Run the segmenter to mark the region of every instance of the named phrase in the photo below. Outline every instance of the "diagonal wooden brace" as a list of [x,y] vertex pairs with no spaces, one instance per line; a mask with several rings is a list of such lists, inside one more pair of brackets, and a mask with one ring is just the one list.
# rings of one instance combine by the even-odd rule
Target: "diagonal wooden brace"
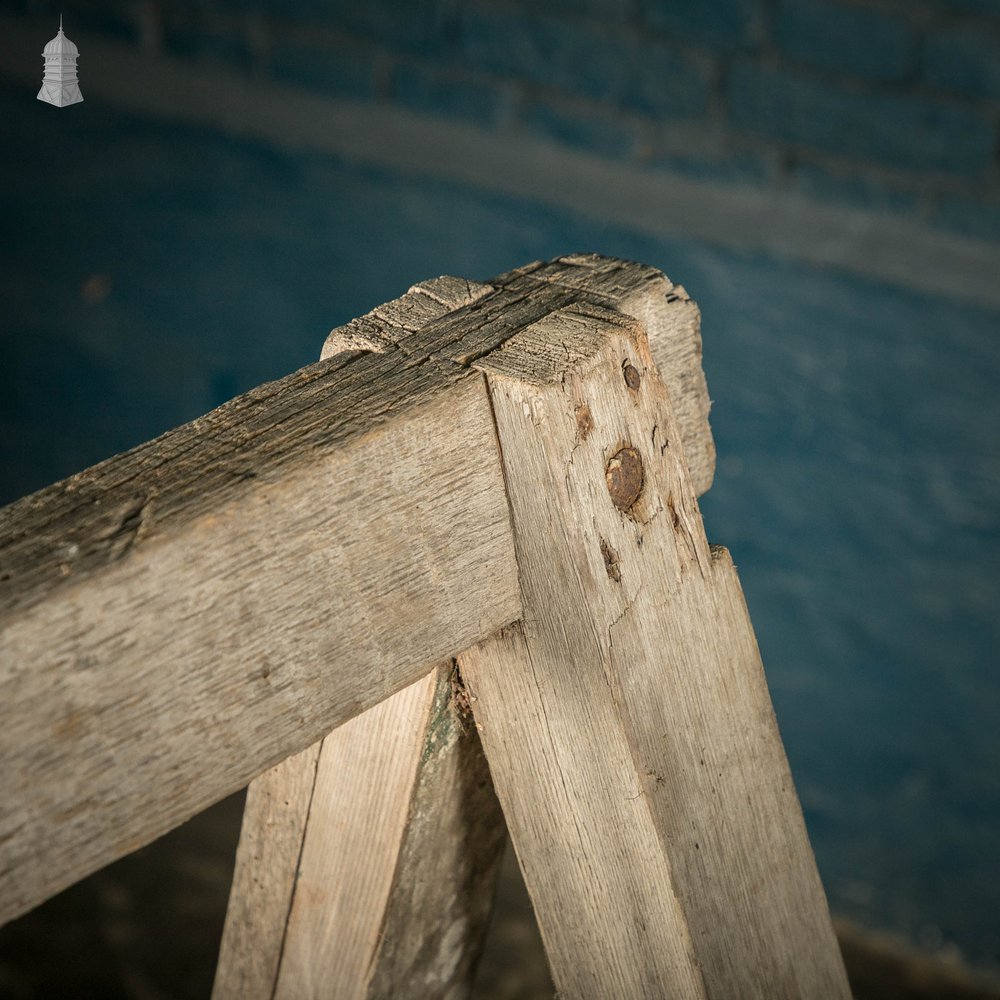
[[[355,718],[312,747],[260,776],[250,784],[213,995],[224,998],[392,997],[416,999],[467,995],[488,921],[504,837],[503,822],[474,725],[454,704],[455,664],[449,659],[416,683]],[[493,290],[487,285],[441,277],[331,334],[323,348],[324,359],[353,349],[382,353]]]

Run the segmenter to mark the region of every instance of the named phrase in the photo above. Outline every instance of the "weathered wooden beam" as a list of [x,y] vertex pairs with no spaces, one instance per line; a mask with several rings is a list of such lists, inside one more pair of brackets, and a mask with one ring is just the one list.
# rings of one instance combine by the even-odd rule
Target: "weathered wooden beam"
[[[459,997],[472,986],[467,975],[482,944],[482,921],[454,919],[456,911],[478,914],[489,899],[502,825],[476,739],[442,740],[438,717],[419,713],[408,690],[361,715],[312,750],[258,777],[250,788],[215,990],[216,998],[317,997],[333,981],[342,997]],[[616,260],[580,255],[521,268],[486,285],[448,276],[421,283],[401,297],[332,332],[323,347],[323,358],[358,349],[379,352],[398,348],[418,357],[431,355],[463,364],[496,348],[519,329],[572,303],[617,307],[647,323],[662,359],[661,365],[687,418],[687,448],[695,458],[704,488],[711,482],[714,452],[707,422],[708,397],[701,369],[697,308],[657,270]],[[355,746],[370,746],[385,752],[348,791],[338,782],[316,780],[317,773],[342,774]],[[362,851],[351,838],[370,814],[380,816],[381,840],[365,837]],[[275,820],[275,803],[283,802],[297,819]],[[416,767],[411,750],[415,741],[428,747]],[[347,897],[368,901],[366,906],[344,904]],[[397,875],[389,888],[384,881],[393,870]],[[398,723],[387,727],[387,713]]]
[[148,842],[425,674],[432,665],[520,615],[508,510],[482,374],[393,350],[342,354],[247,394],[192,423],[0,511],[0,920],[8,920],[99,867]]
[[[312,799],[316,789],[318,761],[324,740],[320,740],[305,750],[286,759],[255,778],[248,786],[234,872],[212,994],[215,1000],[273,998],[307,826],[310,819]],[[380,705],[384,705],[406,694],[406,689]],[[362,718],[381,707],[376,706],[356,718]],[[350,721],[335,732],[350,728]]]
[[550,314],[475,363],[488,377],[514,525],[524,619],[458,657],[504,813],[536,910],[559,995],[576,999],[670,997],[824,1000],[849,997],[847,982],[771,706],[753,633],[729,555],[706,540],[668,393],[654,366],[640,325],[578,305]]
[[384,355],[345,353],[247,394],[205,417],[0,510],[0,769],[0,923],[93,870],[150,840],[413,680],[432,663],[517,617],[519,608],[504,494],[481,377],[462,368],[538,318],[570,303],[605,303],[645,319],[660,350],[664,377],[689,419],[682,433],[703,489],[711,480],[713,460],[695,306],[657,271],[640,265],[582,256],[521,268],[454,310],[461,278],[442,299],[441,284],[418,286],[425,326],[406,328],[392,302],[349,326],[360,348],[385,347]]
[[369,978],[366,1000],[458,1000],[470,996],[492,910],[499,868],[506,840],[506,828],[455,661],[440,674],[428,721],[416,730],[423,733],[423,750],[410,803],[410,812]]
[[[249,789],[213,994],[216,1000],[307,1000],[335,994],[344,1000],[454,1000],[469,995],[487,924],[506,830],[471,717],[461,701],[451,660],[427,676],[363,713],[309,749],[257,777]],[[492,288],[460,279],[440,278],[422,284],[330,335],[323,349],[327,358],[356,348],[383,352],[446,314],[490,294]]]
[[652,357],[670,397],[692,483],[698,496],[709,490],[714,477],[715,447],[708,420],[711,403],[702,364],[701,318],[699,309],[682,285],[673,283],[659,270],[650,266],[594,254],[572,254],[547,262],[537,262],[492,280],[494,284],[510,287],[529,288],[537,282],[575,291],[576,296],[565,303],[584,302],[601,305],[639,320],[645,331]]
[[[534,262],[490,280],[489,285],[478,285],[459,278],[443,278],[415,286],[409,294],[331,332],[322,357],[350,348],[381,350],[394,345],[419,357],[429,355],[466,364],[494,350],[519,330],[558,309],[578,304],[600,305],[639,320],[646,331],[651,352],[671,399],[692,481],[698,496],[707,491],[714,477],[715,451],[708,420],[711,405],[701,361],[700,311],[682,286],[673,284],[661,271],[646,265],[593,254],[573,254],[545,262]],[[452,305],[446,312],[434,308],[434,303]],[[471,300],[456,308],[453,304],[467,298]]]

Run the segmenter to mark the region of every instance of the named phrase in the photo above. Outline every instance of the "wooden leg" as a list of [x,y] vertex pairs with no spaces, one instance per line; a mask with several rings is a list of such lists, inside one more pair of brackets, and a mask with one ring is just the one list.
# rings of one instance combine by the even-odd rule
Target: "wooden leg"
[[215,1000],[271,998],[456,998],[468,996],[492,902],[493,885],[503,842],[503,823],[471,717],[454,696],[456,677],[451,663],[331,733],[324,741],[261,776],[250,787],[214,992]]
[[850,993],[771,707],[753,633],[729,554],[708,546],[670,405],[640,329],[568,309],[529,327],[476,365],[487,372],[513,519],[525,619],[459,657],[496,786],[536,911],[560,996],[579,998],[686,997],[847,999]]

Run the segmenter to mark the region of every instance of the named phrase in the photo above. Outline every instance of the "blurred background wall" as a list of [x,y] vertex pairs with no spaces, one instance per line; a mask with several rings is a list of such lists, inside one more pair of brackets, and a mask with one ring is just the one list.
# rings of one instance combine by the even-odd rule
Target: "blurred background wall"
[[[700,302],[719,463],[715,484],[702,503],[710,538],[730,547],[739,566],[810,832],[834,913],[934,955],[1000,971],[1000,681],[997,670],[1000,545],[1000,0],[583,0],[556,2],[169,0],[0,0],[0,496],[4,503],[202,413],[245,389],[313,361],[328,330],[430,276],[446,272],[479,279],[534,259],[580,249],[654,263]],[[78,48],[82,104],[59,110],[37,101],[43,44],[55,34],[59,13]],[[0,990],[34,996],[16,957],[37,947],[37,924],[0,931]],[[229,808],[207,839],[203,857],[230,856],[238,809]],[[188,875],[224,906],[225,879],[192,849]],[[181,995],[145,985],[123,995]]]

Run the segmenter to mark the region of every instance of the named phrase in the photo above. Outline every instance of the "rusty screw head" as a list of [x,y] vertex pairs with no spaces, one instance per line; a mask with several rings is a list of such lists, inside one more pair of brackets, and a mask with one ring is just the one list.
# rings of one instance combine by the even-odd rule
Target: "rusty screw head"
[[606,468],[606,480],[609,492],[615,505],[622,511],[628,511],[638,499],[643,487],[643,467],[640,454],[634,447],[628,446],[618,451],[609,461]]
[[623,366],[623,373],[625,382],[629,389],[634,390],[638,390],[641,382],[641,376],[639,370],[627,361]]

